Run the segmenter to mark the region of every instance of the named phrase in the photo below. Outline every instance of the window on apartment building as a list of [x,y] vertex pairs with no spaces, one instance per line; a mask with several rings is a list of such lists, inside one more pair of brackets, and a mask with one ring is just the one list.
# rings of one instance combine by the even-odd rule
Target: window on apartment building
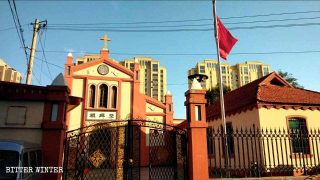
[[133,72],[134,68],[134,63],[130,63],[130,70],[132,70]]
[[96,89],[95,85],[91,85],[90,87],[89,100],[89,107],[92,107],[93,108],[95,104],[95,95]]
[[152,74],[152,78],[154,79],[158,79],[158,74]]
[[248,74],[248,67],[244,67],[243,69],[243,73],[246,74]]
[[227,80],[226,76],[222,76],[223,85],[224,84],[228,83],[227,82]]
[[205,73],[205,66],[200,66],[200,73]]
[[310,146],[309,142],[308,131],[306,123],[306,121],[304,118],[294,117],[296,118],[291,118],[288,120],[289,130],[291,141],[292,153],[297,153],[310,154]]
[[104,84],[101,84],[99,90],[100,88],[100,96],[99,107],[103,107],[107,108],[108,100],[108,86]]
[[212,67],[214,70],[215,68],[216,70],[217,64],[212,63]]
[[227,67],[223,66],[221,68],[222,73],[225,74],[226,74],[226,68]]
[[115,86],[113,86],[111,90],[111,108],[116,108],[117,106],[117,87]]
[[[228,122],[230,123],[226,123],[226,125],[227,139],[226,137],[228,148],[228,153],[229,157],[232,156],[234,156],[234,145],[233,132],[232,123]],[[222,141],[223,145],[222,143],[223,151],[223,155],[225,156],[226,149],[224,148],[226,147],[225,144],[225,139],[224,137]],[[224,133],[224,130],[222,124],[221,127],[221,132]]]
[[264,76],[270,73],[269,72],[269,71],[267,67],[264,67],[263,70],[263,74]]
[[152,64],[152,70],[154,71],[158,71],[158,64]]
[[245,80],[244,83],[247,84],[249,83],[249,77],[247,76],[245,76],[244,79]]

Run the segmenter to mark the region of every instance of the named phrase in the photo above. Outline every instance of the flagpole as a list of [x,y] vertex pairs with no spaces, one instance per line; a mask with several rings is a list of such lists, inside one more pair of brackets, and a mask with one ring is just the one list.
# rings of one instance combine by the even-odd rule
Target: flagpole
[[228,168],[229,160],[228,144],[227,139],[226,119],[225,115],[225,111],[224,100],[222,75],[221,72],[222,72],[221,67],[220,58],[219,47],[219,43],[217,25],[216,6],[216,0],[212,0],[213,6],[213,11],[214,27],[215,37],[217,54],[219,74],[219,82],[220,98],[221,116],[223,123],[225,139],[225,164],[226,168]]

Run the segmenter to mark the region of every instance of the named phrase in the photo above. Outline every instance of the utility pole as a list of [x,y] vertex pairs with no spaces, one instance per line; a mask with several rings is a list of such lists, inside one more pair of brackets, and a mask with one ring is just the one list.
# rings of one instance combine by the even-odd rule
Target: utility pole
[[[26,84],[30,84],[31,82],[32,77],[32,73],[34,57],[36,49],[37,39],[39,30],[43,27],[43,28],[46,27],[47,23],[46,19],[45,21],[38,22],[40,21],[37,19],[35,19],[35,23],[33,25],[33,36],[31,48],[30,53],[28,67],[27,71]],[[42,25],[41,24],[42,22],[46,23]]]
[[31,82],[32,76],[32,72],[34,57],[35,52],[36,48],[36,44],[37,40],[38,32],[40,30],[39,25],[39,20],[37,19],[35,19],[35,22],[33,28],[34,32],[33,30],[33,36],[31,50],[29,58],[28,68],[27,71],[26,84],[28,84],[28,86]]

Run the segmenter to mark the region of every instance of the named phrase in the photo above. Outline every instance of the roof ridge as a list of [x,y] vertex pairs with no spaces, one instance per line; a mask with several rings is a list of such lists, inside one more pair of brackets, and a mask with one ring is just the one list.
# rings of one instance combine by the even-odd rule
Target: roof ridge
[[302,90],[314,93],[319,94],[320,94],[320,92],[314,90],[306,89],[302,88],[294,87],[295,89]]

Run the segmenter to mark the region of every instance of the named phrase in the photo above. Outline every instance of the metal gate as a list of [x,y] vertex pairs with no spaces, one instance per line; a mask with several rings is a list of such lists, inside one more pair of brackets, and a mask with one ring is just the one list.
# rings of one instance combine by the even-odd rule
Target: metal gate
[[187,142],[186,131],[173,126],[150,121],[134,120],[116,121],[96,124],[75,130],[67,132],[65,141],[64,152],[64,166],[63,179],[92,179],[96,180],[101,179],[122,179],[129,180],[133,179],[152,180],[187,179]]

